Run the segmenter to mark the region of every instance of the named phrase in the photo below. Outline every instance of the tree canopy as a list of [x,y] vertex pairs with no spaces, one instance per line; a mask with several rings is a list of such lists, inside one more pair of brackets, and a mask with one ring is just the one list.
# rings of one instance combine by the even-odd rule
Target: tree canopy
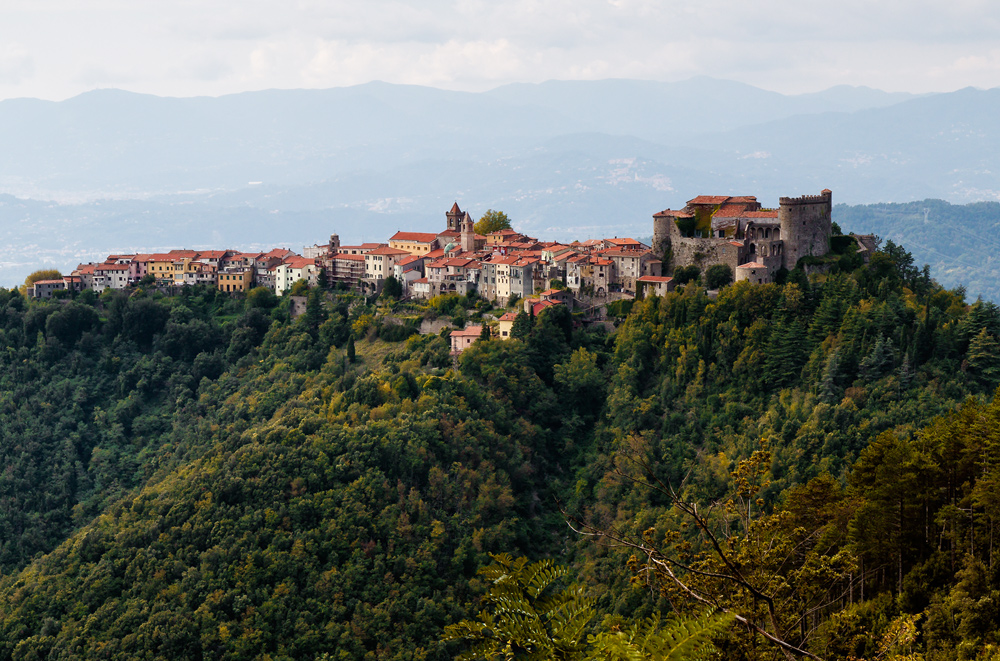
[[474,230],[477,234],[484,235],[501,230],[511,228],[511,223],[508,217],[504,212],[491,209],[488,209],[483,215],[474,225]]

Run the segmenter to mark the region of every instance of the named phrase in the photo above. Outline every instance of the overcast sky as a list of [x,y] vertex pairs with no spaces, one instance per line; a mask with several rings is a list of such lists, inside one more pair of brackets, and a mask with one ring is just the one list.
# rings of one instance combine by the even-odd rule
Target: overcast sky
[[425,0],[421,2],[370,0],[3,0],[0,10],[0,98],[28,96],[57,100],[103,86],[167,96],[216,95],[267,88],[326,88],[378,80],[477,91],[510,82],[538,82],[549,79],[629,78],[671,81],[702,75],[735,80],[786,93],[817,91],[838,84],[865,85],[891,91],[949,91],[970,85],[985,88],[1000,86],[1000,3],[996,0],[520,0]]

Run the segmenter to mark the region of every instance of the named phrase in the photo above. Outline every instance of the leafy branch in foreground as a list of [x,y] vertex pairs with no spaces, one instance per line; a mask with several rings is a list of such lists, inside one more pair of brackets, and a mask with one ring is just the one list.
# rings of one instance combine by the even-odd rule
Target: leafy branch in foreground
[[529,660],[556,659],[564,661],[619,661],[699,659],[715,650],[710,640],[733,620],[729,616],[710,613],[695,617],[662,619],[657,615],[637,623],[622,623],[620,618],[606,617],[593,633],[587,633],[598,614],[591,599],[587,598],[579,586],[558,587],[558,583],[569,575],[569,570],[548,559],[530,564],[526,558],[513,559],[507,554],[495,554],[493,564],[478,571],[492,585],[484,598],[486,603],[477,620],[465,620],[446,627],[442,638],[446,641],[466,641],[470,647],[456,658],[470,660],[520,659]]
[[[759,512],[763,502],[758,498],[772,459],[765,443],[732,471],[734,494],[706,506],[683,497],[682,492],[657,477],[654,463],[646,458],[641,439],[634,439],[633,448],[618,457],[618,477],[653,490],[667,498],[693,535],[673,530],[633,530],[612,526],[598,526],[570,517],[574,530],[632,553],[631,569],[657,585],[672,603],[689,603],[732,615],[738,629],[748,635],[734,639],[747,658],[757,658],[755,639],[763,639],[787,659],[820,658],[806,649],[821,615],[843,601],[845,592],[850,590],[855,558],[843,548],[848,506],[834,480],[819,478],[791,496],[797,502],[769,516]],[[812,500],[834,503],[819,515],[802,515]]]

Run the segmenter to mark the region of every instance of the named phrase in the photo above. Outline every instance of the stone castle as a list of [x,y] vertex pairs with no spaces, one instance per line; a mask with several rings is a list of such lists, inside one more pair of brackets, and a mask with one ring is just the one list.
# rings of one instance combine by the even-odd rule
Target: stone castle
[[831,231],[832,192],[828,188],[815,196],[779,197],[779,209],[764,209],[754,196],[700,196],[690,200],[682,210],[665,210],[654,215],[653,249],[659,254],[669,255],[673,267],[696,265],[703,269],[715,264],[726,264],[731,268],[736,280],[749,280],[760,283],[771,282],[780,269],[793,269],[801,258],[828,254]]

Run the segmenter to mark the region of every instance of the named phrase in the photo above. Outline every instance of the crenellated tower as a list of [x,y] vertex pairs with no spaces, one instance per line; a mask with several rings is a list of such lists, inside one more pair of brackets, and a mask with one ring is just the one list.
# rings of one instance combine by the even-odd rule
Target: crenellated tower
[[832,190],[824,189],[820,195],[796,197],[779,197],[778,219],[780,226],[780,235],[784,245],[784,264],[786,268],[793,269],[801,258],[807,256],[823,256],[829,252],[829,245],[832,228]]

